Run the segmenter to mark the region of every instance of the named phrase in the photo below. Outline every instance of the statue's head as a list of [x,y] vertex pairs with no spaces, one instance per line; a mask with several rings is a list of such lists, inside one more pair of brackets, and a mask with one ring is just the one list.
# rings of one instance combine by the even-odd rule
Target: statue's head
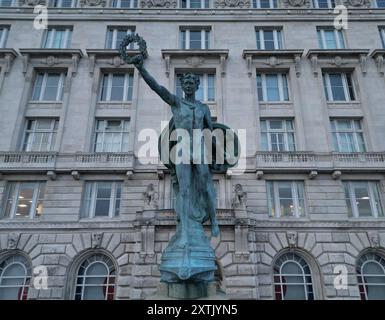
[[192,95],[199,87],[200,81],[198,76],[192,73],[187,73],[185,74],[184,74],[179,77],[181,84],[182,89],[186,95]]

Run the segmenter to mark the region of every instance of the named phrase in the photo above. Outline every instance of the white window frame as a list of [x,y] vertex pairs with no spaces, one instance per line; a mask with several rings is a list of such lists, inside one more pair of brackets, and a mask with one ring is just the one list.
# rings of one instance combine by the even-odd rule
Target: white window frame
[[[85,288],[95,286],[101,287],[97,284],[86,284],[86,279],[94,278],[98,278],[105,275],[97,274],[99,275],[88,275],[87,271],[89,267],[96,263],[102,264],[106,267],[107,271],[106,279],[107,281],[106,289],[112,287],[114,288],[114,295],[115,297],[116,285],[116,269],[114,264],[111,259],[103,254],[96,254],[90,256],[82,261],[77,270],[76,275],[73,298],[75,301],[77,297],[77,288],[81,286],[81,291],[80,300],[84,300],[84,296]],[[84,273],[80,277],[79,272],[81,267],[85,269]],[[106,290],[105,300],[108,300],[108,290]],[[78,284],[79,278],[83,279],[80,284]],[[113,282],[111,285],[110,280],[113,277]],[[83,266],[87,263],[87,268]]]
[[[286,180],[267,180],[266,183],[268,199],[269,216],[275,218],[302,218],[306,216],[307,211],[305,197],[305,187],[303,181],[296,180],[290,181]],[[294,208],[294,216],[287,216],[283,215],[280,208],[279,185],[281,183],[291,183],[291,189],[292,197]],[[302,216],[299,209],[300,205],[298,196],[298,192],[299,184],[301,184],[301,188],[303,192],[303,199],[304,205],[303,210],[303,214]],[[273,195],[270,194],[269,184],[273,184]],[[271,210],[273,204],[275,215],[274,217]],[[273,198],[270,197],[273,196]]]
[[[270,6],[269,8],[272,9],[277,8],[279,7],[278,2],[278,0],[269,0]],[[260,0],[254,0],[252,4],[253,7],[259,9],[268,9],[266,8],[261,8],[261,4]],[[255,5],[256,3],[256,7]]]
[[[72,8],[76,7],[77,1],[78,0],[71,0],[71,6],[69,7],[63,7],[62,4],[64,0],[52,0],[51,5],[51,7],[60,8]],[[57,5],[55,7],[55,1]]]
[[[29,181],[14,182],[10,181],[7,186],[7,190],[3,208],[2,218],[9,219],[32,219],[40,217],[36,215],[36,207],[39,200],[42,201],[45,199],[39,199],[40,191],[42,187],[46,188],[45,183],[46,182],[36,181],[35,182]],[[21,218],[16,217],[16,211],[18,204],[19,195],[23,184],[34,184],[34,189],[31,206],[28,218],[26,217],[19,217]],[[7,204],[9,199],[12,199],[12,205],[9,216],[5,218],[5,212]],[[10,195],[12,185],[16,186],[14,187],[14,195]],[[43,207],[43,211],[41,215],[44,213],[44,204]]]
[[[39,96],[37,100],[32,100],[31,98],[31,101],[62,101],[62,97],[65,78],[66,76],[65,72],[60,72],[62,73],[56,72],[38,72],[36,75],[34,85],[32,96],[32,99],[35,95],[35,93],[37,89],[37,80],[40,74],[43,74],[43,78],[40,90]],[[47,82],[47,80],[50,74],[60,74],[58,85],[56,92],[56,99],[54,100],[44,100],[43,98],[45,93]]]
[[[201,44],[201,50],[205,50],[210,48],[210,38],[211,30],[207,29],[208,28],[197,29],[189,28],[184,28],[179,31],[180,36],[180,46],[182,50],[190,50],[190,32],[193,31],[201,31],[201,40],[200,38]],[[183,48],[183,32],[185,35],[185,39],[184,43],[185,45]],[[206,36],[207,38],[207,48],[206,45]],[[197,49],[192,49],[195,50]]]
[[[305,300],[309,300],[309,295],[308,286],[311,285],[312,292],[310,292],[313,296],[313,300],[315,300],[315,296],[313,278],[312,271],[309,264],[307,262],[302,256],[296,253],[285,253],[276,260],[281,262],[279,264],[275,263],[274,268],[274,278],[279,276],[279,282],[274,281],[274,287],[279,286],[280,288],[281,300],[285,300],[283,292],[284,292],[283,286],[298,285],[304,286],[303,287],[305,295]],[[288,263],[293,263],[297,265],[302,270],[302,274],[286,274],[282,273],[282,268]],[[291,277],[302,277],[303,282],[299,283],[292,283],[294,282],[285,283],[282,278],[286,276]],[[299,259],[303,261],[308,269],[309,269],[310,273],[306,273],[304,266],[296,260]],[[306,281],[309,276],[311,280],[310,283]],[[289,256],[294,255],[297,259]],[[274,294],[276,294],[275,287],[274,289]],[[283,261],[283,259],[287,259]],[[278,272],[276,271],[278,268]]]
[[384,47],[385,49],[385,26],[381,27],[379,27],[380,36],[383,49]]
[[[118,27],[111,26],[107,28],[107,34],[105,46],[106,49],[119,49],[119,45],[117,43],[117,37],[118,31],[126,31],[126,33],[127,35],[132,34],[134,34],[134,28]],[[108,47],[108,42],[109,34],[112,33],[111,37],[112,41],[111,43],[111,47]],[[128,48],[126,49],[131,49],[131,51],[134,47],[134,44],[132,43],[126,47]]]
[[[371,218],[369,217],[359,215],[355,192],[354,191],[354,185],[362,184],[366,183],[369,196],[369,202],[372,214],[371,217],[376,218],[383,218],[383,208],[380,190],[376,181],[370,181],[346,180],[348,181],[343,181],[344,187],[348,187],[351,210],[352,214],[352,218]],[[379,205],[382,211],[382,215],[379,215],[375,201],[376,201],[375,193],[379,194],[378,196]],[[346,193],[344,188],[345,197],[346,201]],[[348,206],[347,200],[346,202],[347,206]],[[374,187],[376,190],[375,192]]]
[[[132,8],[137,8],[138,6],[138,0],[130,0],[130,6],[128,7],[121,7],[121,0],[112,0],[111,5],[112,8],[121,8],[125,9]],[[115,7],[114,5],[115,2]]]
[[[273,118],[269,118],[267,119],[263,118],[259,121],[265,121],[266,123],[266,131],[263,131],[261,125],[261,135],[265,133],[267,134],[268,150],[266,151],[272,151],[271,134],[283,134],[284,138],[284,146],[285,150],[282,151],[284,152],[290,152],[289,145],[288,133],[293,134],[294,146],[294,150],[292,152],[296,150],[295,131],[294,123],[292,119],[285,119],[279,118],[275,119]],[[270,121],[279,121],[283,122],[283,128],[281,129],[270,129]],[[289,129],[287,126],[287,121],[291,121],[293,129]],[[281,151],[275,151],[278,152],[283,152]]]
[[[199,87],[202,88],[203,92],[203,100],[201,101],[208,103],[214,103],[216,100],[216,86],[217,88],[216,79],[216,73],[212,73],[209,72],[205,73],[196,73],[196,75],[202,76],[201,81]],[[208,100],[209,96],[209,76],[213,76],[214,82],[214,100]],[[176,81],[175,86],[176,89],[180,87],[180,89],[182,92],[182,96],[184,99],[184,93],[181,87],[180,81],[178,77],[175,77]]]
[[[58,49],[65,49],[70,48],[70,44],[72,36],[72,27],[68,26],[57,26],[53,27],[49,27],[46,31],[45,29],[42,45],[42,48],[57,48],[52,45],[56,42],[55,39],[58,31],[64,31],[64,36],[60,44]],[[48,43],[47,44],[47,39],[49,39]]]
[[0,48],[4,48],[6,47],[6,43],[8,38],[9,30],[10,29],[9,26],[0,26]]
[[[274,46],[274,50],[279,50],[284,48],[283,39],[282,29],[276,28],[270,29],[266,29],[260,28],[262,29],[256,29],[256,36],[257,40],[259,35],[260,50],[265,50],[265,46],[264,33],[267,31],[272,31],[273,33]],[[258,45],[258,40],[257,43]]]
[[[0,268],[0,286],[1,290],[9,288],[17,288],[21,289],[20,300],[27,300],[31,277],[31,267],[29,262],[23,255],[15,254],[7,257],[0,262],[2,266],[4,263],[4,268]],[[4,271],[8,268],[14,264],[19,265],[23,268],[24,272],[24,276],[17,275],[15,276],[4,276]],[[23,279],[23,283],[20,285],[3,285],[3,279]]]
[[[262,100],[259,101],[262,102],[286,102],[290,101],[290,95],[289,91],[290,91],[288,75],[287,73],[257,73],[256,77],[257,79],[257,90],[258,88],[258,76],[262,77],[261,78],[262,88]],[[278,83],[279,100],[268,100],[267,86],[266,75],[277,75]],[[284,91],[284,85],[283,74],[286,78],[287,88],[287,94],[288,98],[289,99],[285,100]],[[257,91],[257,97],[258,95],[258,89]]]
[[[14,7],[16,3],[17,0],[12,0],[11,3],[10,7]],[[9,6],[4,6],[3,3],[3,2],[4,1],[0,0],[0,7],[7,7]]]
[[[337,152],[343,152],[345,151],[341,151],[340,134],[347,134],[349,133],[353,135],[354,142],[356,151],[348,151],[351,152],[365,152],[366,150],[366,145],[365,141],[364,132],[361,119],[357,119],[337,118],[331,118],[330,121],[331,122],[332,134],[335,138],[337,142],[338,150],[334,150]],[[351,122],[352,124],[352,129],[343,129],[346,131],[340,131],[337,124],[339,120],[347,120]],[[361,133],[363,138],[364,144],[364,151],[359,151],[359,144],[357,136],[360,132]],[[361,129],[356,128],[356,121],[360,121],[360,125]],[[335,129],[332,128],[334,127]]]
[[[99,102],[112,102],[117,101],[130,102],[132,101],[133,89],[134,81],[133,77],[133,73],[129,72],[123,73],[125,74],[123,92],[123,99],[121,100],[111,100],[111,96],[113,77],[116,74],[124,74],[122,73],[115,73],[111,72],[109,73],[105,72],[107,73],[102,73],[102,78],[100,83],[99,96]],[[104,77],[106,74],[108,75],[106,100],[102,100],[103,83]],[[131,100],[128,100],[129,81],[129,77],[132,77],[131,98]]]
[[[339,72],[325,72],[324,74],[323,72],[324,85],[326,85],[327,97],[327,101],[332,102],[345,102],[356,101],[356,91],[354,85],[353,78],[351,73]],[[340,74],[342,79],[343,89],[345,97],[345,100],[334,100],[329,74]],[[353,95],[354,95],[353,99],[351,99],[349,89],[347,77],[349,74],[352,85]]]
[[[123,148],[123,139],[125,134],[129,135],[130,129],[129,131],[130,121],[129,119],[96,119],[95,125],[94,136],[93,152],[107,152],[105,151],[96,151],[97,139],[98,134],[102,134],[103,138],[102,139],[103,150],[105,147],[105,134],[108,133],[119,133],[121,134],[120,145],[120,151],[116,151],[119,152],[127,152],[128,150],[124,151]],[[122,125],[122,127],[121,131],[110,131],[106,132],[106,126],[108,122],[109,121],[121,121]],[[98,129],[98,125],[99,121],[103,121],[105,123],[104,126],[103,131],[99,131]],[[126,123],[128,128],[129,129],[125,129]]]
[[326,27],[318,27],[317,30],[317,36],[319,41],[319,38],[322,42],[318,44],[321,46],[321,49],[327,49],[325,50],[331,49],[332,51],[332,48],[328,48],[326,39],[325,35],[325,31],[329,31],[327,32],[333,31],[334,39],[335,44],[337,49],[344,49],[346,48],[345,43],[345,39],[344,34],[342,30],[338,30],[334,28]]
[[[368,293],[367,286],[371,287],[376,286],[385,286],[385,279],[384,282],[367,282],[365,278],[371,277],[380,278],[385,278],[385,263],[385,259],[381,255],[374,253],[368,253],[360,257],[357,264],[357,269],[360,271],[357,275],[358,280],[358,284],[360,288],[361,301],[364,295],[365,300],[371,300],[368,297]],[[374,263],[378,264],[381,268],[384,274],[372,274],[364,273],[364,266],[369,263]],[[364,290],[362,293],[361,288]]]
[[[21,149],[22,151],[31,152],[36,152],[28,150],[30,149],[26,143],[27,134],[32,132],[32,140],[30,141],[34,141],[34,135],[38,133],[45,133],[49,134],[49,144],[50,146],[49,151],[52,151],[55,146],[57,134],[57,129],[59,122],[59,120],[55,118],[32,118],[28,118],[25,123],[25,127]],[[40,119],[41,120],[47,120],[45,119],[50,119],[51,121],[51,128],[49,129],[39,129],[39,131],[37,131],[37,125]],[[32,129],[28,129],[28,124],[30,121],[34,121],[33,123],[33,127]],[[53,135],[56,134],[54,142],[53,139]],[[41,144],[40,147],[41,149]]]
[[385,3],[384,6],[381,6],[379,7],[378,4],[377,0],[373,0],[372,5],[373,8],[378,8],[383,9],[381,8],[385,8]]
[[[206,4],[207,0],[200,0],[201,4],[200,9],[206,9],[210,7],[210,3],[208,0],[208,6],[206,6]],[[183,7],[182,0],[180,2],[180,8],[185,9],[190,9],[191,7],[190,1],[192,0],[186,0],[186,7]],[[197,8],[191,8],[194,9],[199,9]]]
[[[334,8],[336,4],[335,1],[336,0],[327,0],[328,6],[329,9]],[[313,8],[319,9],[320,7],[319,8],[319,4],[318,0],[314,0],[312,1],[313,5]],[[327,9],[325,8],[320,8],[323,9]],[[334,1],[334,5],[333,7],[333,3]]]
[[[93,181],[85,181],[84,188],[83,204],[82,209],[81,218],[86,219],[90,219],[97,218],[95,219],[111,218],[118,217],[120,214],[121,205],[123,188],[123,183],[120,181],[112,181],[108,180],[104,181],[103,180]],[[100,183],[111,183],[111,191],[108,216],[95,216],[95,211],[96,207],[98,184]],[[86,208],[87,185],[91,185],[91,194],[89,212],[85,212]],[[120,184],[121,194],[119,204],[119,214],[115,216],[116,204],[116,199],[117,189]]]

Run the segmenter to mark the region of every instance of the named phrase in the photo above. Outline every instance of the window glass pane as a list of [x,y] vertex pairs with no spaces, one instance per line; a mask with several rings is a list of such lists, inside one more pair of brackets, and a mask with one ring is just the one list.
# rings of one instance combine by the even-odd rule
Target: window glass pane
[[266,184],[267,189],[268,203],[269,213],[272,217],[276,216],[275,209],[275,202],[274,191],[274,187],[273,182],[267,181]]
[[280,207],[281,215],[284,216],[293,216],[294,214],[294,206],[292,192],[291,183],[280,182],[278,186],[278,195],[280,199]]
[[112,78],[111,96],[111,100],[122,101],[123,99],[124,87],[125,75],[123,74],[114,74]]
[[356,199],[357,208],[358,210],[359,216],[371,216],[372,214],[371,208],[370,205],[370,198],[368,190],[368,184],[366,183],[354,183],[353,186]]
[[36,189],[36,184],[32,183],[21,183],[17,201],[15,217],[18,218],[29,217],[34,197],[34,193]]
[[341,74],[329,74],[331,89],[334,101],[346,101],[346,98],[344,90],[343,82]]
[[59,86],[60,74],[59,74],[52,73],[47,75],[46,85],[43,96],[43,100],[49,101],[53,101],[57,100],[57,95]]
[[201,32],[199,29],[198,31],[190,30],[190,49],[200,49],[202,48],[201,41]]
[[280,99],[279,95],[278,82],[278,76],[275,74],[266,74],[266,80],[267,100],[270,101],[279,101]]
[[350,217],[354,216],[353,215],[352,209],[350,196],[349,189],[349,183],[347,182],[343,182],[344,189],[346,202],[348,211],[348,216]]
[[108,86],[108,74],[104,74],[103,77],[101,87],[101,99],[102,101],[106,101],[107,100]]
[[42,85],[44,74],[42,73],[40,73],[36,75],[34,90],[32,100],[39,100],[40,98],[40,96]]
[[379,193],[378,184],[376,183],[372,183],[371,186],[373,191],[374,197],[374,206],[376,207],[377,211],[379,217],[383,217],[384,216],[381,202]]
[[274,39],[273,30],[265,30],[264,33],[264,41],[265,49],[268,50],[274,50],[275,48],[274,43]]

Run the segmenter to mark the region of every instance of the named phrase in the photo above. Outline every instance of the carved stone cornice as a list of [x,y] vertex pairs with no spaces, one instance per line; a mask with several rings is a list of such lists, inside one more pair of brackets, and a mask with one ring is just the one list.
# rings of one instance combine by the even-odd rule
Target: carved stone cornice
[[370,50],[368,49],[311,49],[307,52],[306,57],[311,60],[313,74],[317,77],[319,70],[318,71],[320,64],[324,67],[353,67],[358,64],[360,64],[362,73],[365,75],[367,71],[367,57]]
[[266,68],[271,68],[282,67],[286,68],[294,63],[296,74],[299,77],[301,73],[301,57],[303,54],[303,48],[298,50],[244,50],[242,56],[246,61],[247,65],[248,75],[251,76],[253,67]]
[[385,59],[385,49],[375,49],[370,55],[370,57],[374,59],[376,64],[377,68],[378,71],[381,76],[384,76],[385,72],[384,57]]
[[199,50],[167,49],[162,49],[162,56],[165,61],[166,76],[168,77],[170,73],[171,61],[177,61],[182,62],[187,67],[191,67],[195,68],[197,67],[204,66],[210,61],[214,61],[220,64],[220,72],[222,76],[225,75],[225,66],[226,60],[228,56],[229,50],[225,49],[211,49]]
[[13,49],[0,49],[0,66],[1,64],[3,69],[4,67],[4,73],[7,74],[10,72],[11,67],[14,60],[17,56],[18,55],[16,51]]
[[23,73],[26,74],[27,70],[30,63],[33,63],[41,65],[45,65],[49,67],[67,67],[72,66],[72,75],[75,75],[77,71],[78,65],[80,59],[83,55],[80,49],[39,49],[19,49],[20,53],[23,58]]
[[163,8],[176,8],[177,6],[177,1],[175,0],[144,0],[142,1],[141,2],[141,7],[144,8],[165,7]]
[[309,0],[283,0],[283,4],[284,8],[300,8],[298,7],[306,8],[310,8],[311,6],[311,1]]
[[82,7],[91,6],[89,7],[94,7],[98,6],[105,7],[107,3],[107,0],[80,0],[80,6]]
[[215,0],[214,3],[214,7],[217,8],[250,8],[250,0]]
[[[96,63],[108,64],[117,68],[123,65],[127,65],[121,58],[119,53],[117,49],[86,49],[87,54],[89,58],[89,71],[92,77],[93,75]],[[133,56],[141,53],[137,50],[130,50],[126,52],[129,56]]]

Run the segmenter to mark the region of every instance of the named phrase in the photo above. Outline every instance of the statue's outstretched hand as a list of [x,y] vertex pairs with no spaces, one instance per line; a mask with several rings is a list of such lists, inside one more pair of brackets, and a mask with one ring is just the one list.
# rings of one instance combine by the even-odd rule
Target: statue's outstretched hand
[[142,54],[139,54],[132,57],[132,63],[136,66],[134,67],[141,68],[143,65],[144,58]]

